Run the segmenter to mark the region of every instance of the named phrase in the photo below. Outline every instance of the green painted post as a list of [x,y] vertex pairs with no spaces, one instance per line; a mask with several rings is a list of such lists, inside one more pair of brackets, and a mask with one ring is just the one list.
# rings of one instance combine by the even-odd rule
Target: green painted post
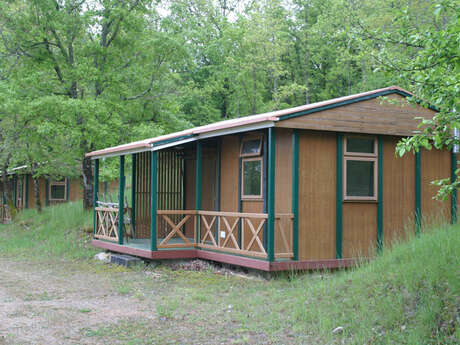
[[[202,204],[202,143],[199,141],[197,141],[196,146],[196,202],[196,207],[195,207],[197,211],[201,210]],[[199,224],[199,216],[197,216],[196,221],[196,243],[199,243],[200,237]]]
[[125,165],[125,158],[124,156],[120,156],[120,163],[119,186],[119,213],[118,236],[118,243],[123,246],[124,238],[124,199],[125,179],[125,175],[124,171]]
[[29,176],[27,173],[24,178],[25,178],[25,207],[26,209],[29,208]]
[[157,194],[158,184],[157,186],[158,180],[157,176],[158,164],[158,155],[157,151],[152,151],[151,154],[151,211],[150,215],[151,221],[151,251],[157,251]]
[[336,169],[337,167],[336,176],[336,258],[341,260],[342,256],[342,238],[343,216],[343,153],[343,135],[337,132],[337,146]]
[[45,206],[49,206],[49,179],[46,179],[45,188]]
[[94,182],[93,203],[93,236],[96,232],[96,230],[97,216],[95,208],[97,207],[98,196],[99,178],[99,159],[94,160]]
[[377,248],[380,253],[383,247],[383,141],[381,137],[378,137],[378,163],[377,161],[378,167],[378,189],[377,193],[378,193],[377,216]]
[[68,178],[66,178],[66,201],[69,201],[70,189],[70,179]]
[[13,175],[13,204],[16,209],[17,206],[17,174]]
[[136,221],[135,223],[136,209],[136,197],[135,199],[136,193],[136,166],[137,156],[136,154],[132,154],[132,169],[131,190],[131,224],[134,234],[134,238],[135,236],[135,230]]
[[421,216],[422,218],[421,209],[421,155],[420,151],[419,151],[415,153],[415,221],[416,229],[415,229],[417,236],[420,232],[421,224]]
[[[218,144],[217,151],[218,149],[217,158],[217,188],[216,192],[217,196],[216,204],[216,211],[220,211],[221,205],[221,157],[222,141],[220,137],[218,140]],[[219,223],[218,225],[219,220],[216,221],[215,232],[215,238],[218,239],[219,237]],[[240,174],[240,171],[238,171],[238,174]]]
[[[457,190],[456,188],[452,191],[451,200],[451,223],[456,225],[457,221]],[[457,178],[456,169],[457,171],[457,155],[452,150],[451,157],[451,181],[452,183],[456,182]]]
[[270,262],[274,260],[274,247],[275,218],[275,176],[276,154],[276,136],[275,129],[271,126],[268,130],[268,180],[267,203],[268,216],[267,223],[267,231],[268,235],[267,242],[267,258]]
[[299,193],[299,137],[298,130],[294,129],[292,139],[292,148],[293,146],[292,155],[292,212],[294,217],[293,220],[293,259],[298,261],[298,215]]

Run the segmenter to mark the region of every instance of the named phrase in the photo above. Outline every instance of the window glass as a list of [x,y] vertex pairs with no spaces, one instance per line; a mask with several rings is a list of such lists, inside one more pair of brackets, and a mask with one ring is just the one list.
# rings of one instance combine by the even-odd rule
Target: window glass
[[373,138],[348,137],[346,141],[346,151],[348,152],[359,153],[371,153],[371,154],[375,153],[375,149],[374,140]]
[[347,196],[368,197],[374,197],[374,177],[375,161],[350,160],[346,160],[346,169],[347,177],[346,186]]
[[244,140],[242,143],[241,155],[247,156],[252,155],[260,155],[261,147],[261,139],[259,138],[255,138],[257,139]]
[[243,196],[262,196],[261,184],[262,160],[258,159],[259,160],[250,160],[242,162],[243,166]]
[[53,199],[59,199],[61,200],[65,199],[65,185],[51,185],[50,198]]

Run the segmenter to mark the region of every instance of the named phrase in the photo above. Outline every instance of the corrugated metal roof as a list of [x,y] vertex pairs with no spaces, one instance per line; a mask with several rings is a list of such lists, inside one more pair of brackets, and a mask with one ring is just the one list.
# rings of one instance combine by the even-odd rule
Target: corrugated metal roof
[[384,88],[370,91],[314,103],[286,109],[260,114],[222,121],[169,134],[108,148],[91,152],[85,155],[88,157],[100,157],[116,155],[121,155],[133,151],[147,151],[157,144],[162,144],[160,142],[180,140],[185,137],[191,137],[196,136],[198,140],[200,135],[207,134],[214,132],[251,125],[259,123],[280,121],[284,117],[298,113],[309,112],[336,104],[349,103],[354,100],[359,101],[364,98],[377,97],[382,94],[386,94],[394,92],[407,96],[413,96],[410,92],[397,86],[392,86]]

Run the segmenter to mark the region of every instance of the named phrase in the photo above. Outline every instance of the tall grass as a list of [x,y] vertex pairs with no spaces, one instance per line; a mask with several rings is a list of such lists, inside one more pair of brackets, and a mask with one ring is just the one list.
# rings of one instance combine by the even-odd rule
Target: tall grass
[[90,237],[88,233],[91,229],[93,217],[92,212],[83,210],[81,201],[77,201],[44,208],[41,214],[33,209],[27,209],[20,212],[13,223],[8,225],[0,225],[0,255],[5,256],[11,256],[17,258],[29,258],[33,257],[38,260],[59,259],[83,259],[91,257],[96,250],[90,245]]
[[[407,233],[405,242],[395,243],[391,249],[386,248],[379,257],[348,272],[344,272],[317,284],[299,286],[295,315],[298,322],[312,325],[312,334],[320,334],[325,343],[345,342],[355,344],[456,344],[460,337],[459,325],[460,321],[460,225],[448,226],[444,225],[424,232],[418,237]],[[337,327],[343,327],[343,332],[334,335],[331,331]]]

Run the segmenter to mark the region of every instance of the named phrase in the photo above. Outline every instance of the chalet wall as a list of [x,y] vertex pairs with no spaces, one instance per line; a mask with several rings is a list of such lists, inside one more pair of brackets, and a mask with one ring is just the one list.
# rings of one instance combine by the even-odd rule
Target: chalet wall
[[449,221],[450,219],[450,200],[446,201],[436,200],[434,198],[439,188],[431,184],[431,181],[450,177],[451,157],[451,153],[447,151],[431,150],[421,150],[421,200],[422,224],[429,225],[435,223]]
[[326,259],[335,258],[336,214],[336,137],[335,133],[300,131],[299,138],[299,260],[307,260]]
[[[332,259],[336,257],[336,150],[337,140],[336,133],[305,131],[299,131],[299,260]],[[387,244],[404,235],[405,231],[414,231],[415,199],[415,157],[412,153],[401,157],[395,155],[395,149],[399,138],[392,136],[382,136],[383,219],[383,240]],[[342,258],[375,255],[377,240],[377,202],[368,201],[364,202],[346,201],[342,203],[343,224],[342,229]],[[444,201],[433,200],[437,188],[429,183],[433,180],[450,177],[451,152],[432,150],[433,151],[421,150],[421,210],[424,224],[436,222],[450,222],[450,200]],[[286,159],[288,165],[290,160]]]
[[404,234],[406,227],[414,225],[415,205],[415,154],[409,153],[401,157],[395,155],[395,149],[399,138],[393,137],[384,137],[383,141],[383,235],[384,243],[389,244]]
[[236,135],[222,137],[221,148],[221,166],[220,181],[221,185],[220,210],[226,212],[238,212],[238,190],[239,168],[238,170],[239,162],[239,137]]

